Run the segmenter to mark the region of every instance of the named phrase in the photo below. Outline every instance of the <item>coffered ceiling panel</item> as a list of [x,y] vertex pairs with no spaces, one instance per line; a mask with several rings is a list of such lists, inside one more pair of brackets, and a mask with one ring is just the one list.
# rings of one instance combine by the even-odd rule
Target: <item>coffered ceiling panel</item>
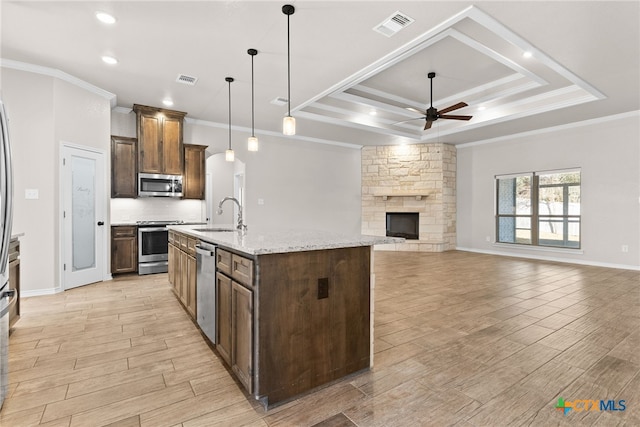
[[[473,142],[587,120],[640,111],[640,1],[330,1],[294,0],[295,12],[291,17],[291,106],[298,123],[297,134],[289,139],[353,146],[395,144],[439,141],[454,144]],[[257,135],[281,135],[281,120],[288,106],[271,103],[276,98],[287,98],[286,16],[281,12],[283,1],[17,1],[0,1],[0,53],[3,70],[12,68],[54,75],[111,97],[113,106],[126,112],[134,103],[159,106],[165,97],[173,98],[175,110],[188,112],[186,120],[224,129],[228,126],[227,76],[233,76],[233,132],[244,139],[251,126],[250,58],[246,49],[255,48],[259,52],[255,59],[255,123]],[[428,73],[433,71],[433,106],[441,110],[460,101],[469,104],[454,113],[474,116],[470,121],[436,119],[431,129],[424,131],[424,115],[406,108],[424,112],[431,102]],[[373,29],[398,12],[412,20],[390,38]],[[94,14],[99,8],[115,15],[118,21],[111,27],[97,21]],[[193,87],[175,82],[180,73],[199,78]],[[120,59],[116,66],[104,65],[99,58],[107,53]]]
[[[425,141],[503,121],[535,115],[544,112],[605,98],[603,94],[478,8],[471,6],[421,35],[375,63],[364,68],[336,86],[298,108],[298,114],[309,119],[388,135],[401,136],[417,141]],[[438,131],[424,130],[426,109],[431,105],[431,99],[435,108],[442,109],[463,101],[467,106],[450,114],[473,115],[472,119],[468,121],[438,119]],[[432,94],[427,75],[435,71]]]

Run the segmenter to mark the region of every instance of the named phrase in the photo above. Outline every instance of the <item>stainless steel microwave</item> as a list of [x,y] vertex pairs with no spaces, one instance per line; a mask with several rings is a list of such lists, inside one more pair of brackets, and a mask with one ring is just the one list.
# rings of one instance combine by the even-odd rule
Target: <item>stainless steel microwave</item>
[[182,197],[182,181],[183,177],[180,175],[166,175],[158,174],[138,173],[138,197]]

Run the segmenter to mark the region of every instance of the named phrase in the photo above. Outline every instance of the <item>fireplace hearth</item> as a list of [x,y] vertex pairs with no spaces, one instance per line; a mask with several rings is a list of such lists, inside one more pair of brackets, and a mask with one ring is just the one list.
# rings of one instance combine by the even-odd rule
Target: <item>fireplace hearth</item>
[[401,237],[410,240],[419,240],[419,213],[415,212],[386,212],[386,236],[393,237]]

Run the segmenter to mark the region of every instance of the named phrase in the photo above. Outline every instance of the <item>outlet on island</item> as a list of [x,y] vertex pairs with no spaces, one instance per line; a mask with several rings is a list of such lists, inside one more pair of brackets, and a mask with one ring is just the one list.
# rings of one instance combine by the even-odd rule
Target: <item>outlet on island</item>
[[329,294],[329,283],[328,278],[319,278],[318,281],[318,299],[321,299],[328,298]]

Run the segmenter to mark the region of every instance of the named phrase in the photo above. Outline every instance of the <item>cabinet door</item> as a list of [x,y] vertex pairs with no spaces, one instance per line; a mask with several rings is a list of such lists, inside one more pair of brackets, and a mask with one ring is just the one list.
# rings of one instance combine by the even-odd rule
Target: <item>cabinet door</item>
[[[111,274],[136,272],[138,267],[137,262],[137,237],[127,236],[120,237],[116,236],[112,236],[111,249]],[[113,230],[111,234],[115,234]]]
[[204,199],[205,195],[205,146],[193,145],[184,144],[184,169],[183,192],[183,198],[188,199]]
[[182,117],[178,118],[169,116],[165,116],[162,121],[162,142],[161,147],[162,151],[163,173],[168,174],[179,175],[183,175],[183,153],[182,130]]
[[180,295],[180,290],[181,286],[182,274],[180,251],[176,246],[172,247],[174,255],[173,257],[174,259],[173,280],[173,289],[175,294],[179,299]]
[[223,359],[231,366],[231,357],[232,339],[231,328],[232,322],[231,318],[232,312],[232,283],[231,279],[220,273],[216,273],[217,309],[217,323],[218,327],[216,348]]
[[111,136],[111,198],[137,198],[137,181],[136,177],[137,163],[137,140],[134,138],[130,138],[115,136]]
[[138,116],[138,136],[139,158],[139,172],[146,173],[150,173],[163,174],[161,140],[161,118],[153,114],[140,112]]
[[240,381],[248,392],[252,393],[253,356],[252,352],[253,330],[253,292],[239,284],[232,281],[232,350],[231,354],[232,362],[232,369]]
[[[175,281],[175,262],[176,264],[174,248],[175,250],[175,248],[171,242],[171,238],[169,239],[170,243],[168,247],[168,278],[169,282],[172,286],[173,288]],[[170,237],[172,232],[169,233]]]
[[185,307],[187,307],[187,298],[188,274],[188,257],[187,252],[179,251],[181,270],[180,269],[179,292],[179,296],[180,300]]
[[197,319],[196,298],[196,285],[197,287],[196,278],[197,274],[196,267],[196,259],[192,256],[188,256],[187,259],[188,282],[187,285],[186,306],[187,310],[194,320]]

